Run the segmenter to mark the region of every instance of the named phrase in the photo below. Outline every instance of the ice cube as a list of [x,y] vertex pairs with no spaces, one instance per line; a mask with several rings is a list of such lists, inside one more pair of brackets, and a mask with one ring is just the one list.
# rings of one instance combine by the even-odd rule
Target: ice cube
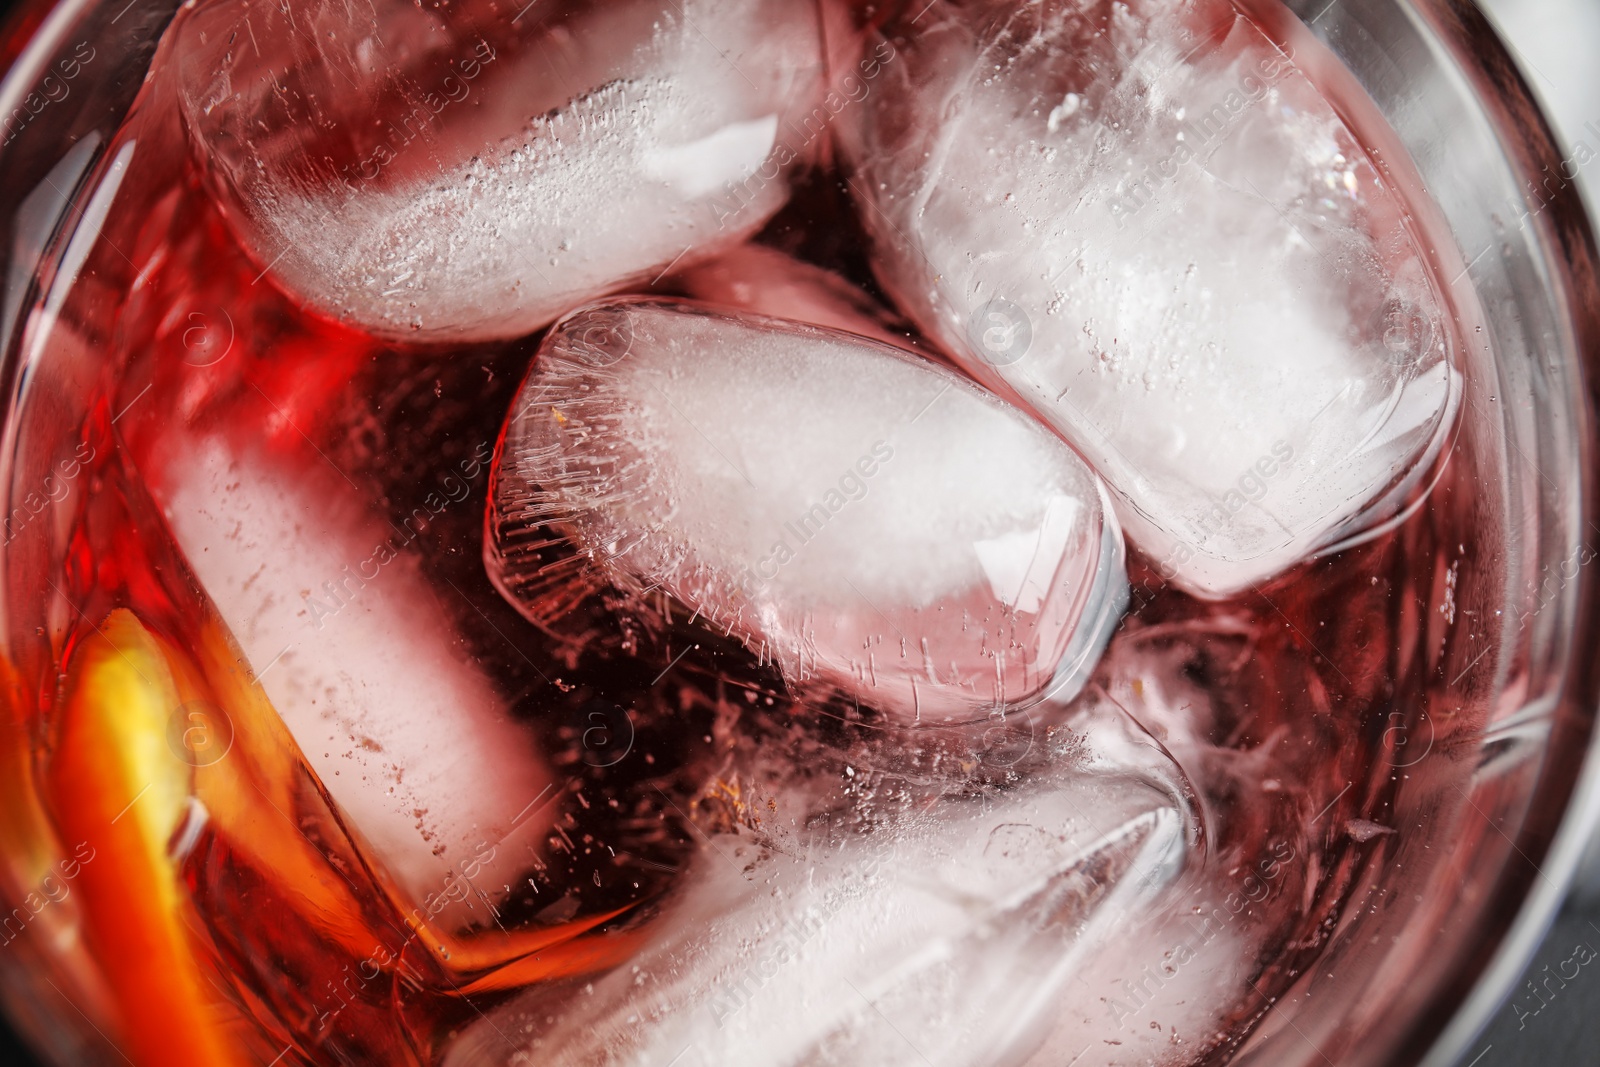
[[1037,423],[956,376],[894,349],[853,335],[667,301],[634,299],[591,306],[560,322],[545,339],[505,429],[493,485],[486,562],[498,587],[527,614],[523,590],[539,580],[539,558],[527,549],[529,529],[549,522],[581,548],[613,584],[638,596],[663,588],[712,626],[740,637],[798,687],[826,686],[908,720],[965,721],[1077,687],[1086,678],[1127,601],[1120,533],[1094,476],[1070,450]]
[[[655,923],[653,940],[631,962],[582,990],[533,990],[464,1035],[444,1063],[529,1063],[617,1067],[824,1064],[973,1067],[1023,1063],[1049,1034],[1082,969],[1156,914],[1155,904],[1184,867],[1189,816],[1171,794],[1130,773],[1092,773],[1069,765],[1011,791],[983,797],[949,797],[860,832],[800,818],[808,833],[761,841],[733,833],[709,837],[684,883]],[[774,823],[809,807],[809,797],[793,793],[776,798]]]
[[445,13],[400,0],[353,5],[320,1],[293,5],[208,3],[181,15],[176,44],[179,99],[215,190],[252,255],[289,290],[324,312],[380,335],[439,341],[513,336],[534,330],[586,299],[730,246],[760,227],[788,198],[788,171],[816,142],[788,120],[818,97],[823,82],[820,31],[814,6],[778,0],[632,0],[527,6],[518,14],[486,0],[468,0]]
[[349,487],[318,455],[300,469],[276,457],[237,451],[218,438],[176,435],[151,472],[152,490],[163,505],[177,542],[246,656],[267,695],[334,801],[412,905],[409,916],[448,933],[493,925],[491,907],[536,857],[528,852],[551,821],[552,775],[488,679],[453,647],[451,633],[430,623],[439,613],[410,549],[395,529],[375,522],[350,501]]
[[892,52],[864,104],[840,116],[851,185],[874,239],[881,281],[902,309],[981,381],[1028,404],[1080,450],[1116,493],[1127,533],[1168,578],[1209,597],[1239,591],[1371,526],[1400,503],[1449,432],[1459,392],[1453,317],[1398,191],[1400,160],[1378,167],[1324,91],[1339,92],[1334,60],[1292,55],[1224,0],[1145,0],[1093,7],[1074,0],[937,0],[909,6],[873,54]]
[[915,349],[915,342],[904,333],[892,330],[888,323],[889,313],[865,293],[834,272],[758,244],[746,244],[675,274],[674,286],[696,300],[773,317],[850,332],[899,347]]

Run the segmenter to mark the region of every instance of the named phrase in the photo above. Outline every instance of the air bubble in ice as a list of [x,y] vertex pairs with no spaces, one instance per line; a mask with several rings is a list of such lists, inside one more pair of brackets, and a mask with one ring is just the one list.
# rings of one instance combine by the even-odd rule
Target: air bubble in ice
[[905,719],[965,720],[1082,684],[1126,602],[1120,535],[1093,475],[1069,449],[1033,421],[963,380],[894,349],[848,334],[659,300],[628,300],[583,309],[551,331],[516,402],[501,445],[485,559],[500,590],[528,613],[543,574],[527,531],[549,523],[585,552],[608,581],[638,597],[663,588],[711,627],[737,635],[797,685],[824,684]]

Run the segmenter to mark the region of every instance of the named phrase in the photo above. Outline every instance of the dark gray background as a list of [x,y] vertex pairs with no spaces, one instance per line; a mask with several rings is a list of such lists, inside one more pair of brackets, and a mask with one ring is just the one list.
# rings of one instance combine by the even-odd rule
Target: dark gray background
[[1600,1063],[1600,907],[1570,905],[1559,917],[1509,1001],[1480,1038],[1459,1061],[1459,1067],[1572,1067]]

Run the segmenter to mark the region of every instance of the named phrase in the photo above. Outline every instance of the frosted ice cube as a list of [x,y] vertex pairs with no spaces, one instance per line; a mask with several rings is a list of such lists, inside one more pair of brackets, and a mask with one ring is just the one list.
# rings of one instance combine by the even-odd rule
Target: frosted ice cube
[[865,103],[840,117],[853,188],[878,250],[875,267],[897,303],[983,383],[1028,403],[1080,450],[1116,493],[1127,532],[1168,577],[1205,596],[1235,593],[1371,525],[1399,503],[1449,430],[1459,392],[1454,320],[1396,189],[1398,162],[1379,170],[1322,89],[1340,92],[1328,58],[1315,85],[1305,73],[1318,57],[1289,55],[1224,0],[1143,0],[1100,8],[1069,0],[937,0],[904,8],[911,21],[888,28],[894,52]]
[[[563,990],[534,990],[466,1034],[445,1059],[447,1066],[505,1062],[618,1067],[826,1064],[960,1067],[1023,1063],[1047,1039],[1065,1002],[1075,1000],[1078,973],[1157,912],[1153,906],[1184,866],[1188,817],[1171,795],[1130,773],[1091,773],[1070,766],[1017,789],[981,798],[948,798],[864,832],[840,832],[796,816],[809,832],[756,843],[741,834],[710,837],[683,885],[655,923],[653,940],[631,962],[568,998]],[[808,809],[809,797],[790,793],[776,799],[774,823]]]
[[207,4],[181,15],[175,46],[181,105],[220,199],[250,252],[291,291],[326,313],[384,336],[439,340],[505,337],[533,331],[577,303],[736,243],[761,226],[788,198],[787,172],[813,143],[788,120],[811,105],[823,85],[820,31],[814,6],[777,0],[641,0],[529,5],[518,15],[486,0],[468,0],[444,13],[400,0],[351,5],[321,1],[294,5]]
[[488,679],[453,648],[452,633],[429,624],[438,614],[412,551],[396,544],[400,536],[350,505],[348,486],[316,456],[306,470],[264,456],[235,453],[219,439],[178,436],[151,475],[152,488],[190,565],[237,641],[270,700],[328,792],[422,918],[451,933],[492,924],[490,908],[528,866],[549,819],[550,772]]
[[528,529],[551,522],[580,547],[615,585],[638,594],[664,588],[712,626],[737,635],[799,686],[817,682],[909,719],[963,720],[1078,686],[1092,667],[1127,601],[1120,535],[1095,478],[1074,453],[1032,420],[957,377],[895,349],[847,334],[665,301],[629,300],[584,308],[557,325],[544,342],[507,422],[493,485],[486,562],[498,587],[527,614],[523,590],[539,579],[539,557],[528,549]]

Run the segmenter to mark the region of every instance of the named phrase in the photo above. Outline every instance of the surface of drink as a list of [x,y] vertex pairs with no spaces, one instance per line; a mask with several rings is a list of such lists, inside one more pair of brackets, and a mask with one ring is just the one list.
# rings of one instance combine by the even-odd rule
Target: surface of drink
[[[414,333],[340,289],[340,256],[366,247],[340,227],[293,237],[299,264],[279,271],[269,225],[234,196],[253,181],[230,152],[319,166],[300,133],[350,152],[402,106],[407,85],[317,109],[340,86],[262,90],[271,83],[243,50],[302,14],[345,20],[332,38],[357,74],[403,52],[401,83],[428,57],[472,54],[478,43],[551,99],[599,109],[627,78],[567,89],[548,86],[574,54],[627,65],[604,50],[606,5],[555,4],[532,29],[496,6],[277,9],[259,26],[222,1],[181,13],[105,163],[86,179],[86,218],[55,256],[26,339],[35,358],[73,367],[89,414],[51,484],[75,501],[50,625],[13,682],[45,711],[28,779],[67,850],[84,841],[96,858],[81,861],[71,913],[77,952],[135,1063],[1224,1063],[1316,954],[1340,917],[1357,869],[1392,835],[1384,819],[1410,727],[1432,714],[1438,620],[1419,615],[1461,531],[1442,529],[1425,507],[1326,557],[1221,599],[1195,597],[1133,544],[1126,562],[1131,601],[1100,659],[1067,691],[1007,704],[1005,683],[977,714],[919,717],[869,670],[822,672],[826,686],[683,588],[645,588],[597,565],[594,545],[557,518],[514,531],[529,579],[513,588],[484,564],[497,445],[547,333],[524,332],[609,290],[676,306],[686,296],[737,324],[788,314],[958,364],[943,340],[915,332],[880,285],[858,181],[832,148],[834,125],[890,90],[895,63],[910,62],[914,9],[894,15],[822,3],[812,55],[789,58],[841,88],[785,119],[753,164],[718,140],[699,152],[743,170],[722,205],[761,249],[671,262],[661,233],[629,234],[647,251],[566,292],[573,305],[480,329],[487,304],[433,335]],[[723,381],[664,371],[713,458],[728,426],[780,418]],[[464,135],[444,108],[414,155],[374,179],[389,207],[462,161]],[[742,79],[720,24],[681,8],[665,31],[678,43],[703,36],[719,93]],[[238,96],[310,102],[307,129],[238,129]],[[795,499],[818,498],[840,482],[833,453],[788,449]],[[1412,502],[1472,474],[1437,458],[1406,472]],[[867,391],[859,380],[793,389],[797,438],[829,393]],[[1361,137],[1376,120],[1337,79],[1317,84]],[[340,225],[362,229],[403,214],[358,206],[374,190],[347,187]],[[679,492],[702,525],[738,517],[733,498]],[[248,70],[265,81],[195,95],[195,71]],[[460,101],[482,123],[528,121],[514,101]],[[780,277],[767,300],[739,297],[727,272]],[[1092,473],[1048,436],[1085,503]],[[952,493],[932,465],[896,493]],[[895,591],[910,561],[867,557]],[[1422,195],[1391,160],[1388,191],[1399,200]],[[820,572],[799,565],[774,584],[784,596]],[[892,659],[919,659],[925,643],[903,634]],[[737,133],[765,117],[712,109]],[[42,543],[13,518],[12,552]],[[965,626],[928,627],[948,645]]]

